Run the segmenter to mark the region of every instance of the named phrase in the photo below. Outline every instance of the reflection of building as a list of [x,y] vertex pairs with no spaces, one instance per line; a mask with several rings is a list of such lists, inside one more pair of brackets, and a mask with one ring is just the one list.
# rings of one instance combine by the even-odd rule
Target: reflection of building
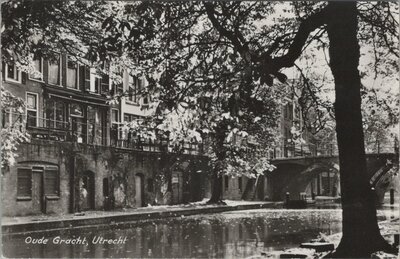
[[[201,183],[197,176],[191,177],[192,173],[205,170],[201,159],[191,159],[191,155],[182,155],[167,153],[168,141],[151,142],[124,133],[119,127],[122,121],[130,121],[139,117],[150,115],[153,111],[149,110],[147,97],[140,97],[136,90],[143,86],[139,79],[130,77],[124,72],[122,90],[133,92],[117,104],[108,104],[107,95],[121,89],[110,82],[109,76],[71,60],[65,55],[61,55],[51,60],[34,60],[35,69],[41,73],[29,75],[20,71],[12,64],[3,64],[2,76],[5,89],[26,101],[26,108],[24,112],[4,107],[2,121],[2,127],[13,127],[16,121],[26,123],[20,124],[31,134],[31,143],[21,144],[18,148],[18,157],[16,163],[3,171],[2,191],[4,214],[14,216],[41,213],[59,213],[74,212],[80,209],[97,209],[119,207],[139,207],[147,204],[180,202],[202,199],[202,186],[196,189],[198,193],[192,194],[188,186],[196,179]],[[175,174],[188,176],[178,178],[178,190],[171,180],[171,168],[185,161],[190,161],[186,167],[181,167]],[[169,195],[175,197],[174,191],[186,192],[186,196],[181,195],[179,200],[163,199]],[[198,150],[191,150],[191,154],[198,154]],[[161,186],[167,186],[162,193]]]

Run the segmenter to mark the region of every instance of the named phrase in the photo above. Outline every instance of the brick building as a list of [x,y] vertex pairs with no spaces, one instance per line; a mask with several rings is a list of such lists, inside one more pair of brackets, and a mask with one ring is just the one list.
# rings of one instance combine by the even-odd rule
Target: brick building
[[18,121],[31,137],[31,142],[19,145],[16,164],[3,169],[2,186],[3,214],[9,216],[48,213],[60,214],[82,210],[123,208],[121,207],[140,207],[149,204],[172,204],[200,200],[205,196],[207,163],[204,157],[200,155],[200,147],[196,144],[185,145],[184,153],[178,154],[169,152],[168,141],[151,141],[134,136],[121,130],[120,124],[154,114],[155,110],[150,110],[148,96],[127,95],[117,104],[109,104],[106,95],[113,91],[144,87],[146,83],[138,78],[132,78],[124,71],[122,84],[114,85],[110,80],[108,75],[102,75],[95,70],[73,61],[66,55],[60,54],[57,58],[50,60],[39,59],[34,61],[35,69],[40,72],[40,76],[19,71],[15,65],[3,63],[2,82],[5,89],[26,101],[26,112],[21,112],[3,107],[2,126],[7,127]]

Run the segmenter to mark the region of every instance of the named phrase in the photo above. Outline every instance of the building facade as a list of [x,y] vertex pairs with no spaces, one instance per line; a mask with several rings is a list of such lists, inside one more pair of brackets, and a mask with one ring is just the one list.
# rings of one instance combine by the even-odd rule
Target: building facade
[[[41,72],[32,75],[18,70],[15,65],[3,63],[2,82],[5,89],[26,102],[25,111],[2,107],[2,127],[7,128],[19,121],[21,130],[29,132],[31,141],[18,146],[18,156],[15,163],[7,168],[3,168],[2,186],[3,214],[7,216],[14,216],[45,213],[63,214],[86,210],[109,209],[142,207],[151,204],[174,204],[199,200],[204,197],[206,184],[207,161],[200,154],[200,147],[196,144],[189,144],[190,148],[179,154],[168,152],[170,148],[167,140],[150,141],[136,136],[121,128],[123,123],[154,114],[154,110],[150,110],[148,98],[137,95],[137,88],[146,86],[144,80],[133,78],[124,72],[122,84],[116,85],[112,83],[108,76],[97,72],[95,68],[91,68],[73,61],[66,54],[60,54],[51,60],[38,59],[34,61],[35,70]],[[108,103],[107,96],[120,89],[129,90],[134,87],[134,93],[126,96],[117,104]]]
[[[323,143],[319,143],[314,140],[313,136],[307,129],[304,124],[303,116],[298,97],[301,94],[299,89],[290,85],[286,85],[284,89],[285,95],[281,106],[279,107],[280,111],[280,115],[278,123],[278,136],[274,147],[270,150],[269,159],[273,162],[274,159],[289,159],[297,157],[334,155],[335,150],[332,146],[333,142]],[[223,182],[223,198],[228,199],[257,200],[269,200],[273,199],[273,192],[274,188],[272,178],[280,173],[280,167],[272,172],[265,172],[265,175],[260,175],[256,178],[238,177],[234,178],[228,177],[224,177]],[[337,197],[340,193],[338,168],[333,168],[328,170],[324,170],[314,176],[309,182],[308,186],[303,190],[308,197],[323,196],[332,196]],[[300,194],[296,193],[296,197]],[[291,170],[290,168],[285,170]]]

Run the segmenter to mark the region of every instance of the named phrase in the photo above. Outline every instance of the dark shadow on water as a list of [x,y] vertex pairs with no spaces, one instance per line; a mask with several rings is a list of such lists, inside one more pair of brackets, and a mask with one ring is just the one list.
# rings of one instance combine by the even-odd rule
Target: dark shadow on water
[[[8,257],[28,258],[27,257],[41,258],[45,257],[50,258],[64,257],[71,258],[99,258],[118,257],[141,258],[150,257],[154,258],[171,257],[209,257],[242,258],[254,255],[259,255],[263,252],[293,247],[297,247],[300,243],[315,238],[321,233],[329,235],[341,231],[341,210],[336,208],[327,208],[321,209],[289,210],[281,209],[271,210],[263,209],[247,211],[240,211],[157,220],[101,226],[92,226],[87,228],[44,232],[31,234],[11,235],[3,235],[3,254]],[[92,240],[97,237],[109,239],[127,238],[126,244],[92,244]],[[52,244],[58,237],[64,240],[82,238],[86,238],[88,245]],[[25,244],[26,237],[37,238],[48,238],[48,244]]]

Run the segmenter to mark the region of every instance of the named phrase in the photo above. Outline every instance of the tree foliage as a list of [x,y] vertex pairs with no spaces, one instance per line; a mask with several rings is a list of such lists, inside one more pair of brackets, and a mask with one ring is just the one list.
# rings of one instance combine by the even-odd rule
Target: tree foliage
[[1,87],[1,99],[0,97],[3,125],[1,128],[1,143],[2,141],[1,150],[1,167],[5,168],[14,164],[15,160],[18,155],[17,153],[18,145],[24,142],[29,141],[30,136],[25,130],[25,118],[24,113],[25,105],[24,101],[20,98],[14,96],[13,94]]
[[[396,122],[398,113],[395,98],[383,98],[374,86],[378,85],[388,97],[392,93],[381,86],[397,84],[398,34],[398,8],[395,3],[385,2],[336,3],[328,2],[192,2],[188,3],[166,2],[105,3],[79,2],[59,2],[48,6],[44,4],[38,5],[36,15],[29,14],[34,6],[33,2],[11,2],[4,4],[3,13],[6,31],[3,44],[12,57],[17,53],[25,54],[49,42],[59,42],[57,46],[45,45],[45,48],[60,47],[72,52],[74,46],[79,46],[76,56],[95,62],[110,61],[118,68],[129,68],[134,75],[145,76],[149,84],[140,94],[151,94],[153,103],[158,106],[160,118],[154,122],[157,128],[176,138],[192,138],[208,136],[210,140],[210,155],[213,159],[215,175],[254,170],[249,164],[254,164],[247,152],[250,147],[255,155],[260,145],[251,146],[253,141],[261,145],[264,151],[273,144],[273,132],[268,130],[276,126],[276,108],[279,104],[280,91],[287,80],[290,68],[295,67],[299,70],[299,85],[304,86],[299,100],[314,130],[323,132],[330,123],[330,116],[336,119],[340,154],[342,179],[349,179],[349,168],[355,169],[354,177],[358,177],[363,184],[342,190],[352,194],[346,197],[345,203],[354,198],[367,213],[368,219],[374,219],[370,196],[355,192],[368,188],[362,172],[365,165],[364,138],[362,131],[359,97],[361,84],[364,100],[366,129],[383,128]],[[348,53],[347,72],[338,65],[343,63],[343,49],[338,48],[345,40],[339,36],[341,31],[349,34],[352,51]],[[361,170],[354,167],[354,163],[343,156],[352,148],[344,140],[354,141]],[[351,26],[345,28],[341,20],[336,19],[337,9],[347,12],[351,17],[342,17]],[[324,99],[323,92],[330,86],[335,89],[336,99]],[[346,114],[343,106],[355,108],[347,113],[357,119],[345,126]],[[345,131],[346,127],[361,130],[350,139]],[[373,115],[378,111],[388,114],[379,118]],[[33,37],[38,32],[42,39],[36,42]],[[76,27],[70,26],[71,21],[83,23]],[[13,9],[18,9],[19,16],[12,17]],[[237,142],[232,139],[239,136],[246,140]],[[70,42],[65,33],[76,36]],[[377,233],[372,231],[375,240],[381,241]],[[360,230],[360,224],[352,229]],[[44,13],[50,13],[43,17],[39,17]],[[369,228],[375,230],[376,224]],[[41,28],[46,33],[40,34]]]

